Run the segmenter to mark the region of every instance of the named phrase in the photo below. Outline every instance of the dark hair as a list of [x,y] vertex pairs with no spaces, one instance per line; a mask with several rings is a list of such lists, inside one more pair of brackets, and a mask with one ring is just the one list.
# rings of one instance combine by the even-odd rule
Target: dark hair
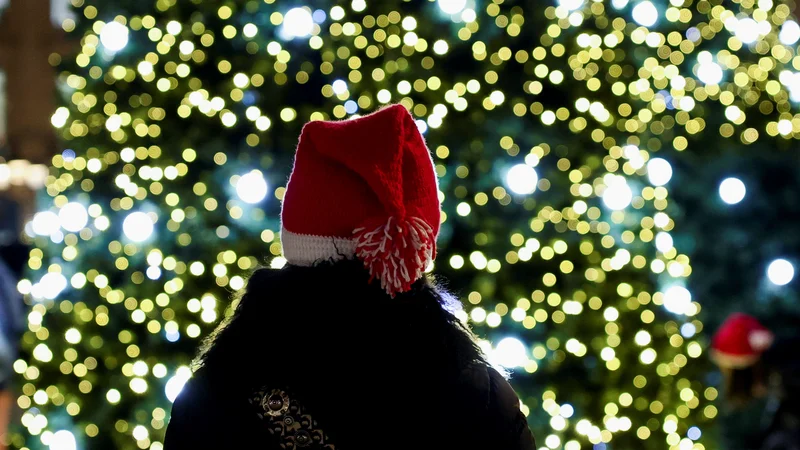
[[486,363],[471,332],[452,312],[461,304],[430,278],[418,280],[409,291],[391,299],[370,276],[359,261],[346,260],[309,267],[287,266],[281,269],[259,269],[251,276],[244,294],[234,302],[235,310],[205,342],[195,363],[196,370],[202,370],[211,378],[227,379],[234,371],[242,387],[250,388],[257,383],[292,383],[296,385],[316,382],[313,378],[323,369],[328,380],[356,376],[359,372],[397,379],[407,378],[412,371],[441,374],[441,380],[450,379],[471,363]]

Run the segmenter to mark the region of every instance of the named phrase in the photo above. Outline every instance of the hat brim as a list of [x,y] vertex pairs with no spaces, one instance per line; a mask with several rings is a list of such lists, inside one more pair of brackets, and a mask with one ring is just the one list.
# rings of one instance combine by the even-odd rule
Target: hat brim
[[738,355],[726,353],[713,349],[711,349],[709,353],[712,361],[719,366],[723,368],[737,369],[741,369],[753,366],[760,358],[760,354],[746,355]]

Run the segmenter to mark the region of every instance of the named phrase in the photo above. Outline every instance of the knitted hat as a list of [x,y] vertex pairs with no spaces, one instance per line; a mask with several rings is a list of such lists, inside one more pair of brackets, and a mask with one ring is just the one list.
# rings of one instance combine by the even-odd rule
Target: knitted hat
[[724,323],[713,337],[710,355],[713,361],[721,367],[738,369],[753,365],[761,356],[764,351],[770,347],[774,339],[773,334],[753,317],[742,313],[733,313]]
[[307,267],[319,262],[355,258],[361,259],[373,278],[380,280],[382,287],[393,297],[398,293],[408,291],[413,283],[422,277],[426,268],[435,256],[440,217],[437,180],[429,151],[410,113],[402,105],[393,105],[361,118],[332,122],[316,121],[306,124],[301,134],[293,169],[283,201],[281,238],[284,256],[289,264]]

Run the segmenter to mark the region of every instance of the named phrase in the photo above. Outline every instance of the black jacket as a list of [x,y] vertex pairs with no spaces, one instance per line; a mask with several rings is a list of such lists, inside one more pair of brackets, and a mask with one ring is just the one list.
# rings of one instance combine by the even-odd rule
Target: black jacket
[[[466,368],[458,379],[426,382],[430,378],[422,367],[401,386],[381,386],[379,374],[354,373],[346,379],[330,379],[320,372],[316,383],[301,382],[296,390],[286,386],[263,386],[259,389],[244,388],[229,380],[213,380],[201,369],[186,385],[174,403],[165,441],[165,450],[246,448],[299,450],[304,449],[345,450],[376,449],[415,449],[535,450],[534,438],[520,409],[518,397],[507,381],[495,370],[480,364]],[[234,374],[238,367],[230,367]]]

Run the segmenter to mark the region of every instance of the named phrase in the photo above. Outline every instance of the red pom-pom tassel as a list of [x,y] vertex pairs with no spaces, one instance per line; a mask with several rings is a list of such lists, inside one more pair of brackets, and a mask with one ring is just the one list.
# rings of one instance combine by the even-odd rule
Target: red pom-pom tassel
[[432,227],[419,217],[400,219],[391,216],[386,223],[375,228],[367,227],[357,228],[354,232],[357,243],[356,254],[369,271],[372,280],[379,279],[382,287],[392,298],[399,293],[408,291],[414,282],[422,277],[426,268],[433,258],[435,245],[435,237]]

